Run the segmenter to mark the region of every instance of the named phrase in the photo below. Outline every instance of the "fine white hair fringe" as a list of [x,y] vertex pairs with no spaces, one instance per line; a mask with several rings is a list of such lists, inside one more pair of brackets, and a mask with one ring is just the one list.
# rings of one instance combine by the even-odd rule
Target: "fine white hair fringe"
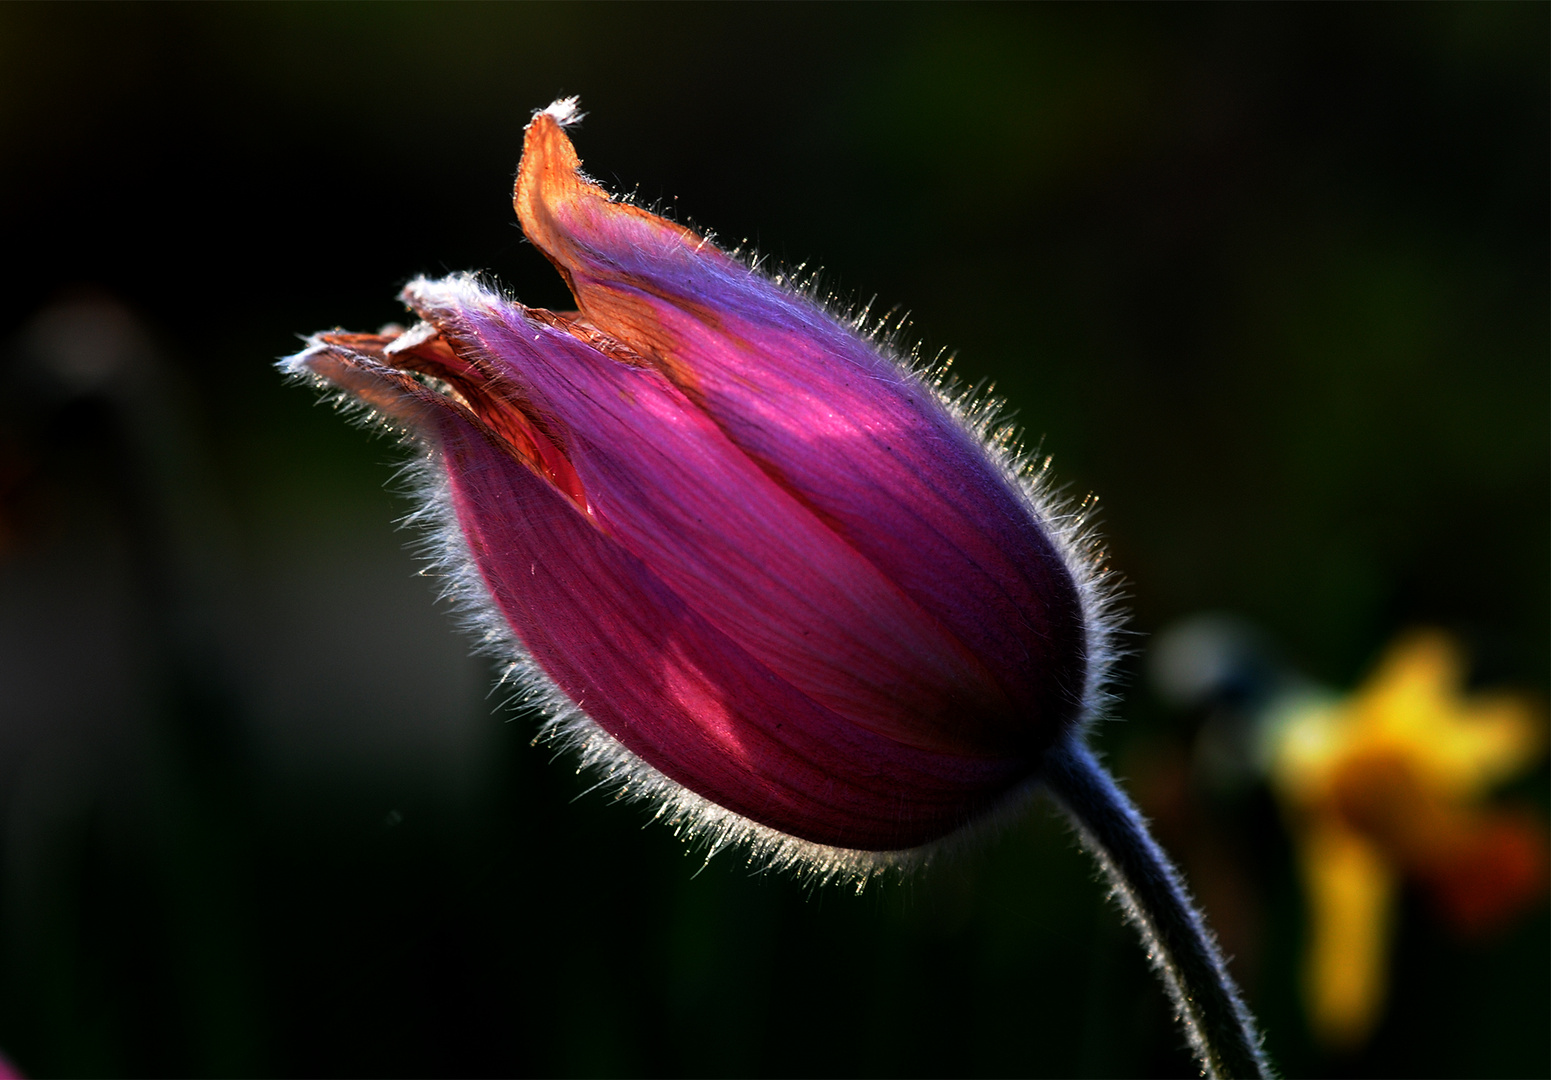
[[[497,686],[512,686],[508,706],[535,710],[541,719],[535,740],[575,754],[578,772],[594,779],[590,789],[654,807],[653,817],[706,859],[736,850],[753,873],[782,871],[816,884],[840,883],[862,891],[869,882],[891,874],[900,875],[968,845],[1021,816],[1042,787],[1038,774],[1004,795],[992,810],[944,838],[916,848],[882,852],[832,847],[799,839],[747,819],[683,787],[629,751],[574,703],[528,654],[490,596],[457,521],[440,452],[431,440],[368,407],[309,372],[304,359],[322,346],[315,338],[306,350],[280,362],[282,371],[322,388],[340,409],[366,425],[390,432],[416,451],[399,475],[416,507],[400,521],[422,533],[414,549],[441,584],[440,593],[480,653],[504,663]],[[1071,739],[1078,739],[1111,705],[1110,677],[1117,658],[1121,616],[1116,576],[1108,567],[1094,521],[1096,499],[1071,500],[1051,487],[1049,458],[1027,452],[1003,402],[985,386],[964,387],[949,372],[951,361],[924,364],[918,351],[898,348],[904,320],[886,316],[869,327],[869,311],[844,310],[833,296],[817,295],[817,275],[769,273],[749,253],[732,252],[776,287],[803,295],[926,389],[977,442],[987,465],[1000,474],[1052,541],[1072,577],[1080,601],[1085,633],[1085,683]],[[503,291],[467,272],[448,279],[461,292]],[[579,120],[575,99],[563,99],[544,110],[564,124]]]

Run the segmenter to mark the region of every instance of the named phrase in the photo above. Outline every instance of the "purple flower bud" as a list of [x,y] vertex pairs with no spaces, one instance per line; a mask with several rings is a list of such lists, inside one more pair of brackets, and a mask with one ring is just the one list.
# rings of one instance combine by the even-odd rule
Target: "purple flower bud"
[[426,490],[462,594],[486,612],[481,625],[517,655],[518,672],[550,712],[549,726],[629,793],[658,798],[661,816],[717,845],[743,840],[770,861],[863,875],[969,825],[1029,787],[1045,750],[1075,731],[1098,702],[1110,650],[1101,574],[1072,517],[1055,512],[979,407],[956,400],[821,305],[720,250],[702,236],[612,196],[585,178],[564,128],[575,105],[564,101],[537,115],[528,129],[514,200],[524,231],[563,274],[581,310],[566,314],[525,307],[465,276],[410,282],[402,298],[422,321],[407,331],[320,334],[287,363],[405,428],[428,449]]

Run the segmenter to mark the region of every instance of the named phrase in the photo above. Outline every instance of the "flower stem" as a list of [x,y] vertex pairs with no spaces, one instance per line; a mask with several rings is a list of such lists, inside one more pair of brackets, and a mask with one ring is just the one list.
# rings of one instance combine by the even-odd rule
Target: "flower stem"
[[1042,778],[1049,792],[1072,820],[1083,845],[1097,860],[1127,920],[1137,929],[1150,959],[1163,982],[1205,1077],[1217,1078],[1273,1077],[1254,1019],[1243,1002],[1212,935],[1185,888],[1182,877],[1148,831],[1144,818],[1087,746],[1075,737],[1048,752]]

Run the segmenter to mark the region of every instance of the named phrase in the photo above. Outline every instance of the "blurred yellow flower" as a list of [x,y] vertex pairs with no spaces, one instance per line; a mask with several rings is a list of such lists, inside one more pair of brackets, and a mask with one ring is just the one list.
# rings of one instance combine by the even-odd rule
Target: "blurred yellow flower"
[[1526,697],[1504,693],[1465,694],[1463,657],[1456,641],[1439,631],[1417,631],[1396,641],[1367,682],[1347,698],[1305,697],[1284,703],[1268,726],[1270,776],[1292,831],[1310,919],[1303,971],[1305,1003],[1315,1036],[1332,1050],[1354,1049],[1371,1033],[1385,1002],[1390,935],[1400,883],[1407,877],[1429,890],[1444,920],[1464,934],[1488,932],[1539,898],[1547,886],[1546,826],[1534,815],[1480,805],[1490,789],[1536,762],[1545,744],[1545,717]]

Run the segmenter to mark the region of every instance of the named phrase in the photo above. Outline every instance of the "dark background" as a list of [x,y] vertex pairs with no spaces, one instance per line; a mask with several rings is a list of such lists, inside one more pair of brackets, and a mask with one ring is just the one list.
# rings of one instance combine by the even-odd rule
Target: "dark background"
[[[1138,655],[1159,628],[1204,609],[1245,617],[1311,678],[1350,688],[1405,626],[1443,625],[1470,646],[1478,682],[1546,692],[1548,678],[1547,5],[621,7],[278,5],[0,5],[0,365],[0,1045],[29,1075],[623,1074],[1192,1075],[1161,991],[1061,827],[1042,807],[982,849],[861,895],[749,874],[735,855],[702,863],[640,809],[606,802],[531,740],[532,718],[506,712],[391,524],[409,508],[391,482],[402,451],[349,427],[270,367],[306,331],[398,319],[395,289],[414,273],[490,269],[529,303],[564,305],[563,285],[516,229],[508,194],[527,116],[561,93],[579,93],[589,116],[575,137],[590,173],[782,262],[820,264],[840,295],[906,305],[928,352],[952,346],[964,376],[995,380],[1073,493],[1100,492],[1115,566],[1128,577]],[[1224,808],[1190,795],[1234,887],[1200,887],[1289,1075],[1546,1075],[1549,926],[1544,908],[1487,942],[1458,943],[1406,895],[1391,1004],[1374,1041],[1355,1057],[1327,1057],[1310,1041],[1295,991],[1303,913],[1276,810],[1262,790]],[[1134,659],[1119,717],[1097,736],[1125,772],[1187,747],[1191,722],[1157,700]],[[1546,806],[1544,770],[1517,793]]]

